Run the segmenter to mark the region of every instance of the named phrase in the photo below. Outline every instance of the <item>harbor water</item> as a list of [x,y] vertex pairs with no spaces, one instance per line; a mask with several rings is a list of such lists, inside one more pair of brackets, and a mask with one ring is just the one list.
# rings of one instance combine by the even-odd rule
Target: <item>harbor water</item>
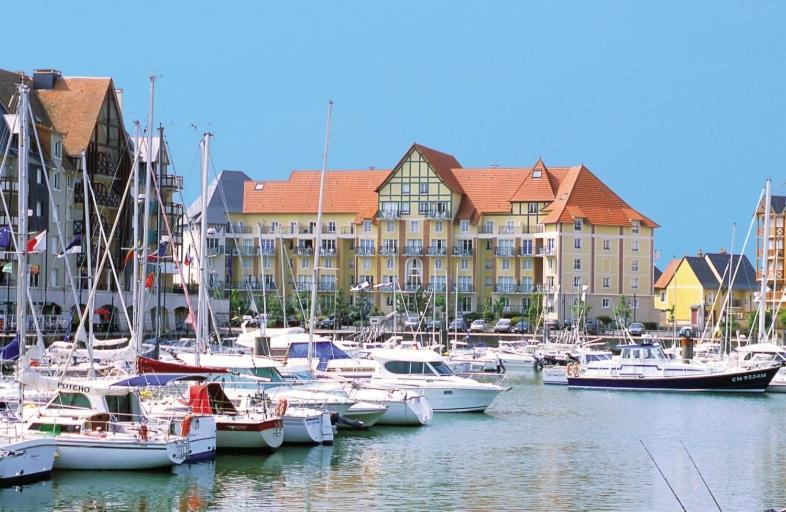
[[645,443],[687,510],[712,510],[716,507],[682,446],[684,442],[723,510],[757,510],[786,505],[786,395],[744,395],[570,390],[562,386],[543,386],[535,372],[509,376],[506,382],[514,389],[500,396],[486,414],[439,414],[430,427],[416,428],[376,427],[366,432],[341,432],[333,446],[285,447],[270,455],[220,455],[215,462],[180,467],[164,472],[55,472],[50,481],[0,491],[0,510],[90,510],[177,511],[294,510],[682,510],[640,442]]

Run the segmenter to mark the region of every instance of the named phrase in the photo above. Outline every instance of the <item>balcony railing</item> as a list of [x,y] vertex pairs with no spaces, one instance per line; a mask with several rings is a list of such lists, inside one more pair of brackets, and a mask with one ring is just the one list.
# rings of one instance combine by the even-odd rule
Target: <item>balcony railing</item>
[[252,256],[259,255],[259,247],[251,246],[243,246],[242,250],[242,254],[245,256]]
[[17,177],[5,177],[0,180],[0,188],[4,192],[14,192],[18,191],[19,182]]
[[532,256],[533,254],[533,250],[532,246],[526,247],[522,246],[519,251],[520,256]]
[[463,293],[472,293],[474,292],[474,288],[473,284],[469,283],[457,283],[459,284],[454,284],[453,288],[454,292]]
[[161,188],[166,189],[173,191],[178,191],[183,189],[183,177],[175,175],[163,175],[160,180],[160,184]]
[[514,284],[499,284],[499,283],[494,286],[494,292],[499,293],[517,293],[518,287]]
[[351,235],[355,233],[355,229],[354,225],[349,226],[340,227],[339,232],[341,235]]
[[429,283],[428,288],[429,291],[440,292],[444,292],[446,289],[446,284],[443,282],[438,282],[436,283]]
[[338,228],[334,225],[328,224],[324,224],[326,225],[322,225],[322,233],[325,234],[336,234]]
[[515,251],[514,247],[500,247],[498,246],[495,250],[495,254],[498,256],[508,257],[512,257],[515,253]]
[[322,247],[320,250],[320,256],[324,257],[325,256],[335,256],[336,252],[336,248],[334,247]]
[[516,229],[515,226],[511,225],[506,225],[504,226],[500,226],[498,229],[498,233],[501,234],[506,234],[511,235],[516,233]]
[[270,256],[275,254],[275,247],[273,246],[268,245],[264,245],[259,248],[260,250],[260,254],[263,255]]
[[334,281],[320,281],[318,285],[318,291],[335,291],[336,289],[336,282]]
[[383,256],[396,256],[398,253],[398,247],[394,246],[383,246],[379,248],[379,254]]
[[356,248],[356,254],[359,256],[374,256],[375,252],[375,248],[373,247],[366,247],[360,246]]
[[448,219],[452,217],[449,211],[441,211],[429,210],[424,213],[424,217],[431,219]]
[[429,246],[427,249],[427,255],[432,256],[445,256],[447,252],[447,251],[446,247],[442,246]]
[[468,248],[457,246],[453,248],[453,255],[456,256],[468,257],[473,255],[473,250],[472,248]]
[[414,282],[410,283],[406,283],[405,286],[405,291],[410,292],[416,292],[421,290],[422,288],[422,284],[418,282]]
[[225,250],[225,246],[217,246],[215,247],[207,247],[207,255],[210,256],[215,256],[217,255],[224,254]]
[[312,247],[304,246],[297,246],[295,250],[296,255],[301,256],[308,256],[313,254],[313,251]]
[[493,225],[487,226],[482,225],[478,227],[478,233],[481,234],[493,234],[494,232],[494,227]]
[[253,234],[253,227],[241,224],[229,223],[227,225],[227,233],[232,234]]
[[[96,202],[100,206],[104,206],[116,208],[120,203],[120,197],[113,192],[107,191],[106,188],[100,187],[102,188],[96,187],[94,190]],[[79,185],[75,186],[74,193],[74,203],[84,203],[84,190],[80,183]]]
[[379,218],[384,219],[389,219],[391,220],[400,218],[401,214],[399,210],[380,210],[379,213]]
[[421,246],[417,246],[405,245],[404,250],[404,255],[409,256],[419,256],[423,255],[423,247]]

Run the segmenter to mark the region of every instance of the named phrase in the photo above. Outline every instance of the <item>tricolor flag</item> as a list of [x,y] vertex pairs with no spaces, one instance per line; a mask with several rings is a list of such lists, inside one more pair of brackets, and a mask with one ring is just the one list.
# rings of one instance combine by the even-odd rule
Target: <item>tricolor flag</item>
[[190,266],[190,265],[192,261],[191,252],[191,248],[189,247],[188,251],[187,251],[183,262],[185,266]]
[[36,235],[32,238],[27,241],[27,253],[38,253],[46,251],[46,229]]
[[160,259],[166,258],[167,248],[168,250],[169,242],[165,241],[160,243],[160,244],[154,252],[149,254],[147,258],[148,262],[154,262]]
[[351,288],[351,291],[356,292],[364,290],[370,287],[371,285],[367,282],[369,281],[364,281],[355,287]]
[[11,231],[10,227],[6,225],[0,229],[0,250],[10,250],[12,241]]
[[69,254],[76,254],[82,252],[82,237],[81,233],[77,233],[74,238],[66,247],[64,251],[56,256],[59,258],[63,258]]

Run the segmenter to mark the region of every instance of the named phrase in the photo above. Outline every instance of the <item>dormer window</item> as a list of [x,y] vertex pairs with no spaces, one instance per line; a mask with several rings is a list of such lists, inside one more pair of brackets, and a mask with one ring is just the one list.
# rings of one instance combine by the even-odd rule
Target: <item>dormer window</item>
[[574,224],[574,230],[577,231],[582,231],[583,225],[582,219],[575,219]]
[[540,170],[533,170],[532,174],[532,178],[541,178],[542,176],[542,171]]
[[638,221],[633,221],[632,224],[632,233],[635,234],[639,234],[640,230],[640,222]]

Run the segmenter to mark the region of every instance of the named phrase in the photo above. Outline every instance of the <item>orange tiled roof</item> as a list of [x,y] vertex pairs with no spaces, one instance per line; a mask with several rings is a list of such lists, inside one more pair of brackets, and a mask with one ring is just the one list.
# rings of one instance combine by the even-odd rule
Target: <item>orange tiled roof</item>
[[76,156],[87,147],[92,135],[102,103],[112,83],[111,78],[58,77],[54,84],[53,89],[43,90],[35,90],[34,92],[46,110],[55,129],[64,134],[63,145],[66,154]]
[[[287,181],[249,181],[244,183],[243,213],[317,213],[319,196],[320,171],[293,171]],[[327,171],[324,190],[323,213],[356,213],[356,222],[375,217],[378,207],[376,189],[390,174],[390,170],[353,170],[349,171]],[[262,190],[257,190],[256,184],[262,184]]]
[[543,223],[570,222],[577,218],[586,219],[590,224],[621,226],[628,226],[635,220],[648,227],[659,227],[656,223],[632,208],[584,166],[580,165],[570,169],[562,180],[556,194],[555,201],[546,208],[547,213]]
[[530,173],[530,169],[520,168],[466,168],[452,170],[464,193],[457,215],[457,219],[469,219],[473,224],[477,223],[481,214],[486,213],[501,213],[510,212],[511,208],[510,195],[519,189]]
[[667,287],[682,260],[674,258],[670,261],[658,279],[653,286],[656,289],[662,289]]
[[[417,150],[425,159],[431,167],[444,183],[453,191],[462,193],[463,191],[460,184],[454,175],[453,169],[461,168],[461,164],[452,155],[438,151],[416,143],[414,143],[405,153],[405,155],[394,168],[396,168],[406,159],[407,159],[413,150]],[[386,179],[379,184],[376,190],[377,191],[385,184]]]

